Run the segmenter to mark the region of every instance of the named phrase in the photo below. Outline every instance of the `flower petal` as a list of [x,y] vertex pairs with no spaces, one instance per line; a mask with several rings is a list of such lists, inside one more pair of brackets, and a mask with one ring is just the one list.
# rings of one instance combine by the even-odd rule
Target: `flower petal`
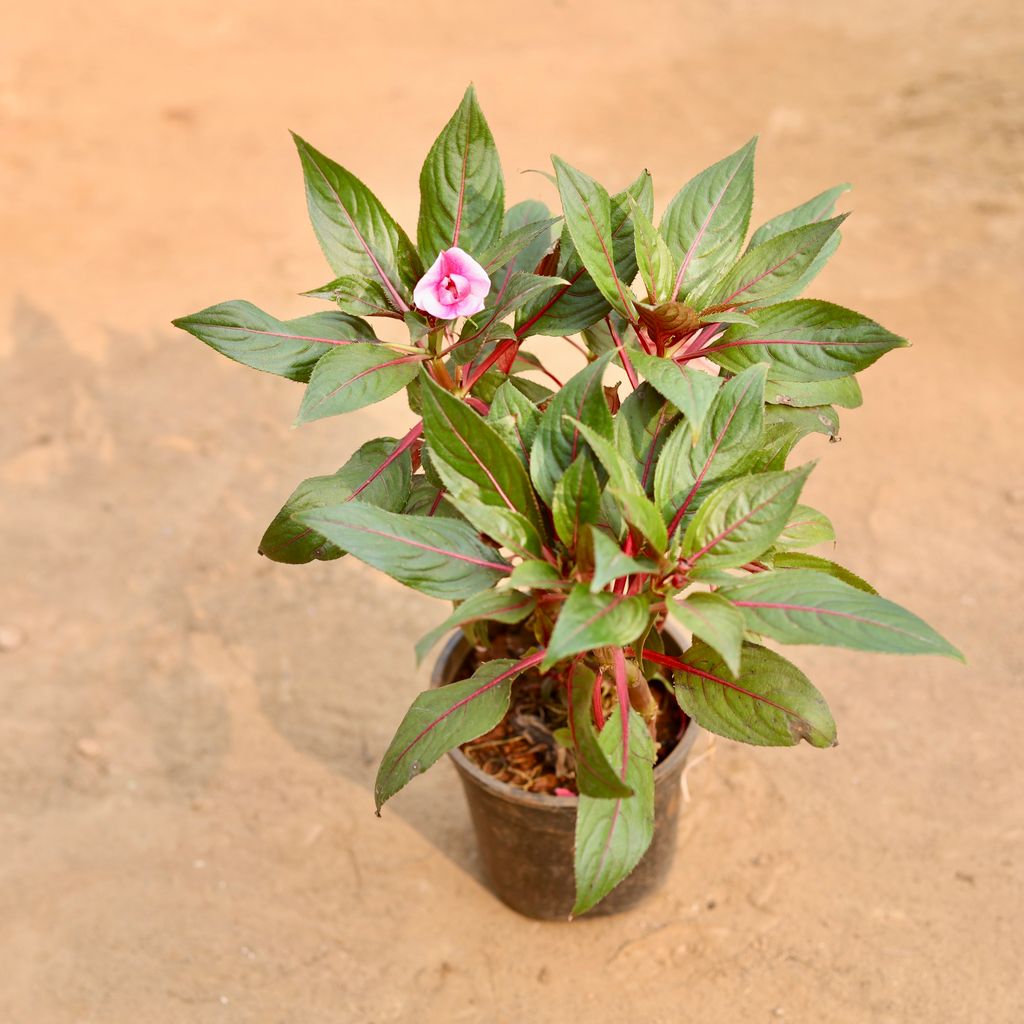
[[420,308],[431,312],[435,312],[427,303],[436,303],[436,289],[444,276],[444,253],[439,253],[438,257],[415,286],[413,295],[415,304]]
[[485,303],[483,298],[470,293],[456,303],[448,307],[449,311],[447,315],[450,319],[459,316],[472,316],[481,311],[484,307]]
[[[440,253],[434,263],[417,284],[414,290],[414,300],[417,307],[441,319],[454,319],[460,316],[471,316],[479,312],[484,306],[484,299],[491,289],[491,282],[485,270],[467,253],[456,246]],[[449,283],[455,285],[454,289],[448,287]]]

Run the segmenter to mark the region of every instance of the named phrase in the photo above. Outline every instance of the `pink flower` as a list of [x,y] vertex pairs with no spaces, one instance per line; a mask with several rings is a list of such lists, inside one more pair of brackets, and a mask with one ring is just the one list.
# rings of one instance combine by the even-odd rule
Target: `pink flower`
[[460,248],[454,247],[438,254],[438,258],[414,288],[414,300],[417,307],[441,319],[454,319],[460,316],[471,316],[483,309],[491,285],[488,275],[476,261]]

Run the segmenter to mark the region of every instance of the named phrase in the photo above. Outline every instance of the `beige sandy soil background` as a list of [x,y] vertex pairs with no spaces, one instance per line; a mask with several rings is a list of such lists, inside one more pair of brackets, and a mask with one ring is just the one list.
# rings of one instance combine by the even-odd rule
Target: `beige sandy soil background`
[[[1017,1022],[1024,1020],[1022,898],[1024,688],[1019,625],[1024,504],[1021,397],[1022,24],[1016,2],[830,2],[436,3],[36,3],[9,6],[0,38],[0,805],[0,1022],[15,1024],[510,1022]],[[363,176],[408,226],[415,224],[419,162],[472,78],[503,152],[511,199],[547,195],[544,179],[518,171],[544,166],[552,149],[617,188],[647,164],[661,206],[690,174],[761,133],[755,219],[764,219],[843,179],[855,183],[843,247],[813,292],[864,311],[916,342],[864,374],[865,406],[843,415],[842,444],[804,446],[822,459],[808,496],[833,515],[841,539],[835,556],[920,613],[965,650],[970,666],[801,648],[794,655],[831,700],[841,731],[837,750],[766,751],[724,743],[692,772],[677,865],[664,896],[620,918],[548,926],[516,917],[483,887],[460,791],[446,763],[401,794],[378,821],[369,794],[376,761],[427,671],[415,669],[410,645],[445,609],[350,560],[295,568],[264,562],[254,552],[263,528],[299,478],[337,468],[358,443],[410,422],[402,403],[290,430],[300,388],[227,362],[169,326],[171,318],[228,298],[247,298],[284,317],[318,308],[296,294],[330,277],[307,222],[291,127]]]

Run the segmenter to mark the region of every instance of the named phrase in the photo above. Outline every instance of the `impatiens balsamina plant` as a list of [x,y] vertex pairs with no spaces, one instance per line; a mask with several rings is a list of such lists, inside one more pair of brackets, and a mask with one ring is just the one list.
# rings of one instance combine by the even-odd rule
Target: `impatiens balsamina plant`
[[[854,374],[906,342],[863,315],[801,294],[839,244],[841,184],[762,224],[745,243],[752,207],[755,139],[699,174],[674,196],[655,227],[651,176],[646,171],[613,196],[587,174],[554,157],[561,216],[530,200],[505,208],[505,182],[493,138],[471,87],[428,154],[420,175],[421,204],[415,244],[367,187],[348,171],[296,136],[312,224],[335,278],[307,293],[337,309],[283,321],[244,301],[225,302],[174,322],[232,360],[303,383],[298,423],[351,412],[404,390],[417,421],[400,439],[380,438],[362,445],[337,472],[303,481],[267,528],[259,550],[276,561],[294,564],[351,554],[417,591],[454,602],[454,612],[417,645],[420,657],[447,632],[461,626],[480,645],[513,625],[536,643],[519,658],[482,658],[471,678],[423,693],[415,700],[382,761],[376,783],[377,807],[448,751],[493,729],[504,717],[517,676],[538,671],[564,705],[579,797],[576,851],[577,915],[594,906],[635,867],[652,839],[657,678],[673,690],[685,714],[713,733],[757,745],[835,745],[837,728],[823,698],[800,670],[761,641],[831,645],[885,653],[959,655],[938,633],[845,568],[802,549],[834,538],[828,518],[800,501],[813,462],[789,466],[793,448],[808,433],[837,434],[836,406],[855,407],[862,400]],[[582,369],[562,384],[541,361],[565,337],[587,357]],[[660,634],[676,622],[694,639],[681,656],[666,654]],[[376,338],[371,318],[403,324],[409,337],[400,343]],[[626,376],[626,394],[605,384],[612,363]],[[539,370],[554,391],[528,376]]]

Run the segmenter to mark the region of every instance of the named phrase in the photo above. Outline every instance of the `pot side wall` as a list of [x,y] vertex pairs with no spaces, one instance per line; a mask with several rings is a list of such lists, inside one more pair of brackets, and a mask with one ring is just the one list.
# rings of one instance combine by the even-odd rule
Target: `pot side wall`
[[[459,774],[467,799],[487,880],[494,893],[511,908],[532,919],[568,920],[575,897],[574,848],[577,799],[530,793],[488,776],[459,749],[449,752]],[[652,844],[634,871],[587,915],[612,915],[633,907],[664,884],[674,861],[681,804],[679,778],[701,729],[690,720],[673,753],[655,768],[655,826]],[[436,665],[431,684],[439,687],[463,677],[462,668],[472,649],[463,635],[458,633],[449,638]]]

